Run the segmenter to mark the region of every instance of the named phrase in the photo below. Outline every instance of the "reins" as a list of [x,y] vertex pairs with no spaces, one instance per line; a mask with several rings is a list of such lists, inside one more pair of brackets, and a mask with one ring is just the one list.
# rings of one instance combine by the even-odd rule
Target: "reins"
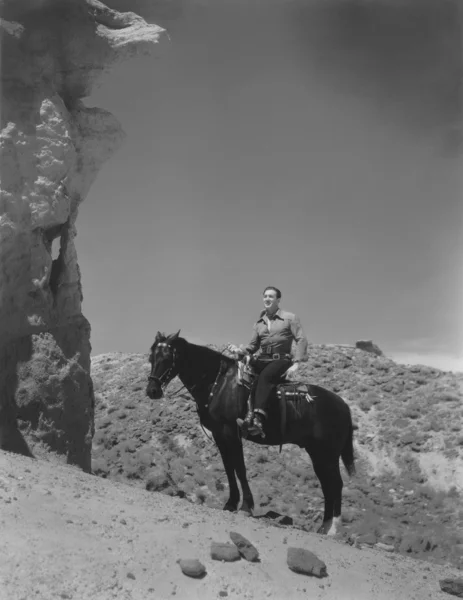
[[[206,431],[207,430],[205,430],[201,421],[201,415],[199,405],[192,393],[192,389],[193,391],[202,381],[206,376],[207,374],[201,378],[200,382],[199,382],[191,387],[189,390],[185,384],[181,385],[183,386],[178,390],[176,390],[176,395],[184,389],[186,389],[192,397],[195,402],[196,406],[197,413],[200,421],[200,425],[206,437],[211,441],[213,441],[211,436],[210,438]],[[204,408],[208,408],[208,404],[207,403]]]
[[[215,391],[218,385],[218,381],[220,376],[224,374],[226,370],[226,364],[221,358],[219,369],[208,397],[209,403],[204,404],[203,410],[207,409],[214,397]],[[198,402],[195,400],[197,409],[197,413],[199,418],[201,427],[203,431],[207,438],[211,441],[213,440],[212,435],[211,437],[207,434],[201,421],[201,414]],[[223,350],[221,354],[223,356]]]
[[[197,412],[200,422],[201,427],[208,440],[213,441],[213,437],[208,435],[201,421],[201,413],[208,408],[214,397],[218,385],[219,379],[226,371],[226,362],[221,358],[218,371],[211,389],[208,396],[208,401],[201,407],[196,399],[193,395],[192,391],[199,386],[208,374],[204,374],[198,382],[189,388],[184,383],[180,389],[176,390],[176,394],[179,394],[184,388],[190,394],[195,402]],[[175,367],[176,357],[176,348],[164,342],[160,342],[158,346],[164,346],[172,348],[173,358],[172,363],[170,367],[164,371],[160,377],[149,375],[148,379],[159,382],[165,394],[167,387],[172,381],[171,380],[163,384],[163,380],[167,379]],[[221,357],[224,355],[225,349],[220,354]]]

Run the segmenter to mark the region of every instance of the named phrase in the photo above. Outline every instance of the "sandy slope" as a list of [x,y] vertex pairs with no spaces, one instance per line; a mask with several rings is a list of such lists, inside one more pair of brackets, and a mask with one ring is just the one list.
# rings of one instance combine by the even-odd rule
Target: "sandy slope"
[[[457,570],[375,550],[359,549],[303,531],[271,526],[259,520],[207,508],[85,474],[74,468],[0,452],[0,600],[103,599],[113,598],[141,600],[174,598],[203,600],[221,598],[350,599],[355,600],[451,598],[440,591],[438,581],[441,577],[458,576]],[[238,531],[252,541],[260,551],[261,561],[258,565],[246,562],[224,563],[211,560],[209,553],[211,541],[229,541],[229,531]],[[285,564],[288,546],[304,547],[311,550],[327,563],[328,577],[322,580],[292,573]],[[200,581],[182,575],[176,560],[183,557],[198,557],[207,568],[207,576]]]

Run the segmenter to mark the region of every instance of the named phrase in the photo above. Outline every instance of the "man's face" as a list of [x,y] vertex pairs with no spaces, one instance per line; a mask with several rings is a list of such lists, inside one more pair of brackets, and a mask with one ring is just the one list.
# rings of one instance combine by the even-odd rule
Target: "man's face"
[[263,299],[265,309],[269,312],[277,311],[280,299],[277,298],[277,294],[275,290],[269,289],[264,292]]

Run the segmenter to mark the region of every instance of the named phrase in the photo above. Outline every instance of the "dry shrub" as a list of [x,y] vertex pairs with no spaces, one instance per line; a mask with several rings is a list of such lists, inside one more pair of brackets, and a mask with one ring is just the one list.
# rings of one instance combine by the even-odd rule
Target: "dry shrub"
[[105,478],[108,476],[110,469],[106,460],[100,457],[92,460],[92,474]]
[[198,469],[193,469],[193,473],[192,474],[197,484],[200,486],[206,485],[206,478],[202,470]]
[[359,408],[364,412],[368,412],[371,410],[372,406],[371,402],[365,397],[364,397],[360,399],[358,403]]
[[445,429],[445,424],[441,419],[434,417],[430,420],[430,429],[434,431],[435,432],[439,432]]
[[445,391],[437,394],[436,393],[437,401],[440,402],[453,402],[459,404],[461,403],[461,397],[455,393],[454,393],[450,391]]
[[263,452],[259,452],[257,456],[256,457],[256,462],[259,464],[261,464],[265,463],[269,461],[269,459],[267,454]]
[[124,464],[124,470],[125,476],[129,479],[143,479],[145,469],[143,466],[136,464],[132,464],[128,463],[130,464]]
[[171,481],[169,475],[167,471],[161,467],[158,467],[151,470],[147,475],[145,482],[145,489],[149,491],[154,491],[158,492],[167,490],[171,485]]
[[405,409],[402,414],[404,418],[407,418],[415,420],[421,417],[421,415],[423,407],[419,404],[415,402],[416,403],[410,403]]
[[195,495],[197,500],[199,504],[203,504],[205,501],[207,497],[207,496],[204,490],[200,489],[198,490],[196,490]]

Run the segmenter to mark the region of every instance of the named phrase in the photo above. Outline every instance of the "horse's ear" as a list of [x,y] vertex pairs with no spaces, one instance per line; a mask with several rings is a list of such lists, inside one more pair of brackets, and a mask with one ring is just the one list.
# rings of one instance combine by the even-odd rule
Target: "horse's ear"
[[175,341],[179,336],[181,330],[179,329],[177,333],[175,334],[171,334],[173,335],[169,336],[169,340],[171,341]]
[[163,336],[163,335],[158,331],[155,338],[155,343],[156,343],[162,340]]

